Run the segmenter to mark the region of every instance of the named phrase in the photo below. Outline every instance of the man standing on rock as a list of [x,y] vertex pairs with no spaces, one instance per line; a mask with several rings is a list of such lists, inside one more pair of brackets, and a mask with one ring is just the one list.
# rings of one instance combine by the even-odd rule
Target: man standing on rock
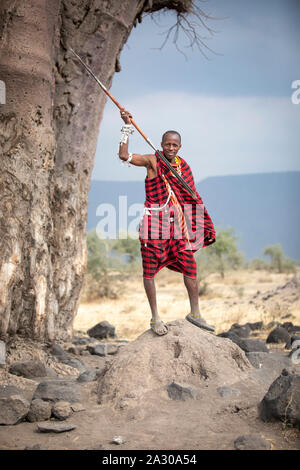
[[168,331],[168,327],[159,317],[157,307],[154,277],[165,266],[172,270],[182,273],[190,301],[191,311],[186,317],[188,321],[201,328],[214,332],[214,327],[207,324],[200,314],[199,307],[197,276],[197,268],[193,253],[199,249],[215,242],[215,232],[213,224],[200,197],[195,188],[193,175],[188,164],[177,154],[181,147],[181,138],[179,133],[173,130],[165,132],[162,138],[161,146],[165,157],[192,189],[196,195],[196,201],[186,191],[158,155],[148,154],[144,155],[128,153],[128,137],[133,131],[131,124],[132,115],[123,108],[120,115],[126,125],[122,127],[122,135],[119,150],[119,158],[129,164],[146,167],[147,173],[145,184],[146,199],[143,218],[140,224],[139,233],[143,266],[143,277],[144,285],[152,313],[151,328],[157,335],[165,335]]

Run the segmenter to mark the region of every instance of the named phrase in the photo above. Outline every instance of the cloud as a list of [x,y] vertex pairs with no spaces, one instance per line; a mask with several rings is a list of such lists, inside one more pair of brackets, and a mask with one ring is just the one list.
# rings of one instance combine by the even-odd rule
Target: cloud
[[[295,170],[300,170],[299,150],[300,146],[299,128],[300,118],[300,105],[293,105],[290,98],[272,97],[217,97],[164,91],[129,100],[127,107],[133,114],[135,120],[156,146],[160,148],[161,134],[168,129],[176,129],[181,133],[183,145],[180,154],[191,164],[197,182],[208,176]],[[101,126],[92,179],[107,180],[142,180],[145,176],[144,168],[125,167],[120,164],[117,154],[122,123],[117,109],[112,104],[108,103]],[[130,141],[130,151],[138,153],[152,153],[151,149],[136,131]]]

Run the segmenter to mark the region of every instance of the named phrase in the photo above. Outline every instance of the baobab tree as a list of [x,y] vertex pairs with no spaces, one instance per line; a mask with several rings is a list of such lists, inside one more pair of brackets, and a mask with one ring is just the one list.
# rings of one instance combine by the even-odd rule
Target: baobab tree
[[69,47],[73,47],[109,88],[115,72],[120,70],[120,53],[134,25],[141,21],[144,14],[164,10],[175,10],[178,19],[169,34],[177,34],[181,27],[192,44],[202,45],[198,30],[189,19],[193,14],[204,24],[206,16],[194,0],[147,0],[2,0],[0,7],[0,79],[6,84],[6,104],[0,105],[1,172],[0,179],[0,335],[2,339],[15,334],[46,341],[69,339],[72,334],[72,321],[77,311],[81,288],[86,267],[86,228],[89,188],[100,123],[105,103],[105,96],[78,63],[73,60]]

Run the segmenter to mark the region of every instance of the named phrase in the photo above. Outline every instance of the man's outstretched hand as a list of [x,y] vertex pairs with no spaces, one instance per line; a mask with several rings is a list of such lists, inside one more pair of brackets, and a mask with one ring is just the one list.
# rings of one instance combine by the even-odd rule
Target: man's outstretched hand
[[121,108],[120,115],[121,113],[121,117],[125,124],[131,124],[132,116],[130,112],[129,114],[129,112],[124,109],[126,108]]

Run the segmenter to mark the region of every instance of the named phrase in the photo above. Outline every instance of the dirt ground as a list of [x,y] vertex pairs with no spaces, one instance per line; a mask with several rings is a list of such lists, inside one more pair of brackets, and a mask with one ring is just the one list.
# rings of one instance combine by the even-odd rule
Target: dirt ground
[[[99,405],[97,401],[97,382],[81,383],[82,400],[85,410],[73,413],[66,422],[76,425],[76,430],[59,434],[37,432],[37,423],[23,422],[13,426],[0,426],[0,450],[22,449],[38,445],[40,449],[75,450],[141,450],[217,450],[234,449],[234,439],[243,434],[258,434],[271,443],[271,450],[285,450],[300,449],[300,432],[283,422],[265,423],[258,418],[257,405],[257,395],[253,394],[253,401],[237,405],[232,398],[225,398],[222,403],[214,406],[212,391],[216,384],[209,384],[205,393],[212,398],[209,410],[201,398],[182,402],[174,401],[166,397],[148,396],[143,406],[129,410],[117,411],[108,406]],[[300,324],[300,301],[292,288],[279,289],[292,278],[294,274],[280,274],[258,271],[252,273],[241,271],[229,273],[223,281],[217,274],[210,276],[206,295],[200,298],[201,310],[208,322],[215,325],[218,333],[228,330],[233,323],[240,324],[262,320],[266,324],[272,321],[291,321],[295,324]],[[102,300],[96,303],[81,304],[74,325],[74,335],[86,335],[86,330],[100,321],[107,320],[116,327],[117,339],[132,341],[149,328],[149,312],[141,280],[134,281],[132,277],[126,281],[122,296],[114,300]],[[181,319],[188,313],[188,300],[180,275],[165,270],[157,277],[157,288],[161,317],[166,321]],[[24,344],[20,338],[11,343],[8,353],[8,363],[39,358],[63,377],[77,378],[78,370],[53,361],[41,344],[31,343]],[[29,398],[37,386],[37,382],[8,374],[8,366],[0,371],[0,383],[14,385],[23,389]],[[78,356],[89,367],[101,366],[105,358],[90,355]],[[119,445],[112,443],[113,436],[123,436],[126,443]],[[269,349],[287,355],[283,345],[275,345]],[[260,296],[268,292],[274,293],[263,301]],[[260,332],[260,337],[265,338],[269,331]],[[71,346],[65,343],[64,348]]]

